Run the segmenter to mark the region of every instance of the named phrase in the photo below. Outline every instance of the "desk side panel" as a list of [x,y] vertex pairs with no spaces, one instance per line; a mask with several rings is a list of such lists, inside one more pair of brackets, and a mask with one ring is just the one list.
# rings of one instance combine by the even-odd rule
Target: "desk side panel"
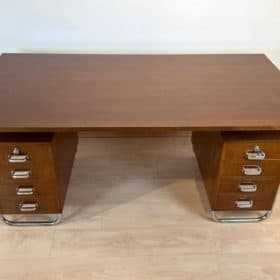
[[71,173],[74,161],[75,155],[77,151],[78,137],[77,133],[55,133],[52,143],[52,149],[53,161],[59,193],[59,199],[61,211],[62,212],[65,199],[71,175]]
[[200,170],[211,207],[212,208],[214,207],[217,190],[218,185],[217,183],[221,160],[223,148],[223,143],[222,138],[220,132],[192,132],[192,140],[193,148]]

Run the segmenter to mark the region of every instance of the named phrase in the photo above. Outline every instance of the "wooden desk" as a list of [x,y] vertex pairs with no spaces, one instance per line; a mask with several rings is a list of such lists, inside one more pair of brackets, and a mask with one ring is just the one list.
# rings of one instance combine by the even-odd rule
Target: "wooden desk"
[[[37,213],[61,213],[77,145],[77,135],[78,131],[97,130],[161,131],[184,130],[193,131],[193,143],[211,205],[213,211],[228,210],[271,210],[276,191],[279,184],[277,164],[280,159],[279,147],[280,113],[280,74],[276,67],[262,54],[227,55],[81,55],[25,54],[4,54],[0,58],[0,138],[2,174],[0,180],[0,197],[2,214]],[[251,160],[246,158],[246,152],[250,151],[258,155],[262,147],[266,147],[265,158]],[[254,169],[261,166],[262,174],[253,176],[242,174],[244,167]],[[235,188],[242,183],[248,183],[247,193]],[[261,183],[253,194],[248,192],[260,179]],[[5,222],[15,225],[19,224],[4,218]],[[267,215],[254,218],[259,221]],[[228,158],[228,151],[236,149],[232,152]],[[16,160],[9,162],[8,156]],[[241,157],[233,158],[238,152]],[[226,164],[229,172],[224,171]],[[53,221],[41,224],[53,224]]]

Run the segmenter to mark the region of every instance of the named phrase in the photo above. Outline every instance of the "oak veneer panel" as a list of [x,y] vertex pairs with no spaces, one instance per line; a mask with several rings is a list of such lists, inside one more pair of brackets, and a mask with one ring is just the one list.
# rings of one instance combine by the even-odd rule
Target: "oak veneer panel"
[[280,129],[280,71],[262,54],[186,55],[78,55],[46,54],[5,54],[0,57],[0,131],[27,131],[82,130],[104,128],[177,128],[193,130],[265,130]]

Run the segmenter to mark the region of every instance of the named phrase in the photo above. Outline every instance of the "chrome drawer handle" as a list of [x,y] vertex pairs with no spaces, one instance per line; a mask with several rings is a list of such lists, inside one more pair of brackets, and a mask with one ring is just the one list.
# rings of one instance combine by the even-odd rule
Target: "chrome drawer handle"
[[247,192],[245,193],[251,192],[249,193],[253,192],[256,192],[257,190],[257,185],[252,183],[241,183],[240,182],[239,187],[240,192]]
[[255,146],[254,150],[248,151],[246,153],[247,159],[250,160],[264,160],[266,156],[265,152],[262,151],[258,145],[256,146]]
[[35,188],[33,187],[17,187],[16,190],[16,194],[20,196],[25,195],[34,195],[35,193]]
[[36,211],[38,208],[38,204],[36,203],[21,203],[19,206],[19,210],[23,212],[29,212]]
[[251,200],[243,200],[245,201],[240,200],[239,201],[235,201],[235,206],[238,208],[243,209],[248,208],[252,208],[253,206],[253,201]]
[[260,167],[256,165],[246,165],[248,166],[243,166],[243,169],[242,170],[244,174],[250,176],[259,175],[263,172],[262,171],[261,167]]
[[11,170],[11,175],[12,179],[26,179],[30,178],[32,174],[30,170],[25,170],[17,171],[13,170],[12,172]]
[[14,148],[12,154],[8,156],[8,162],[11,163],[23,163],[28,161],[29,160],[29,156],[27,155],[21,155],[19,150],[18,148]]

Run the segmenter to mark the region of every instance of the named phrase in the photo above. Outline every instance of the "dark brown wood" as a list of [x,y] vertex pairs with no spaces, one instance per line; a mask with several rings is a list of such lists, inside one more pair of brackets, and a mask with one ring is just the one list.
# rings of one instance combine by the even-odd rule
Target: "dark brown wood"
[[52,143],[52,147],[53,164],[56,176],[56,181],[59,188],[59,198],[61,210],[62,211],[67,191],[70,178],[75,156],[77,149],[78,140],[77,133],[55,133],[53,139]]
[[[29,159],[24,165],[25,167],[29,167],[34,166],[39,167],[43,165],[45,161],[46,162],[50,160],[50,147],[48,141],[52,140],[51,139],[46,142],[34,142],[34,138],[36,140],[36,136],[30,138],[30,142],[23,142],[19,140],[15,141],[7,142],[3,142],[3,138],[0,143],[0,166],[3,167],[12,167],[15,165],[8,162],[8,157],[12,152],[13,148],[18,146],[20,142],[20,149],[23,154],[27,154],[29,155]],[[18,164],[17,167],[20,167],[20,164]]]
[[[0,171],[0,177],[2,182],[6,182],[10,183],[15,181],[10,175],[12,171],[23,171],[28,170],[32,172],[32,179],[36,179],[36,180],[44,178],[55,178],[54,175],[53,166],[52,166],[50,161],[45,161],[45,164],[40,166],[30,165],[18,164],[11,166],[1,166]],[[22,179],[22,181],[26,181],[24,180]]]
[[[278,174],[280,159],[279,132],[267,132],[271,130],[280,130],[280,72],[263,54],[199,55],[72,55],[38,54],[5,54],[0,57],[0,200],[1,211],[5,214],[20,213],[19,204],[23,202],[36,202],[39,206],[35,213],[58,213],[62,211],[77,145],[77,132],[86,132],[127,134],[152,133],[163,134],[184,131],[198,131],[193,133],[192,140],[212,209],[235,210],[234,201],[238,199],[254,199],[254,209],[271,209],[280,178]],[[242,195],[234,191],[234,183],[248,178],[242,175],[242,165],[247,164],[244,154],[248,149],[252,149],[257,142],[267,153],[267,159],[258,163],[264,170],[259,178],[251,177],[250,179],[264,182],[255,194]],[[30,162],[14,165],[7,162],[7,156],[15,145],[30,155]],[[36,193],[28,197],[19,197],[14,193],[17,185],[23,186],[36,185]],[[11,170],[32,170],[32,178],[13,181],[10,176]],[[254,132],[222,132],[223,130],[232,131],[252,130]]]
[[280,74],[276,67],[262,54],[193,55],[72,55],[50,54],[5,54],[0,57],[0,131],[49,131],[88,130],[101,128],[116,129],[161,128],[193,130],[280,130]]
[[35,195],[38,196],[58,196],[58,192],[56,186],[56,182],[54,178],[42,179],[36,179],[32,178],[28,180],[23,180],[20,182],[13,181],[9,180],[4,181],[4,180],[1,181],[0,186],[0,197],[13,196],[17,195],[16,194],[16,189],[19,187],[34,187],[35,189]]
[[190,138],[191,132],[187,130],[178,129],[152,128],[146,128],[140,129],[142,128],[132,129],[124,128],[120,128],[118,129],[96,129],[88,131],[81,131],[79,134],[80,137],[85,138],[92,138],[92,137],[96,138],[100,137],[103,138],[103,137],[107,138],[124,137],[179,137],[185,137]]
[[223,132],[223,136],[225,140],[225,160],[234,161],[244,161],[245,159],[246,152],[250,150],[254,150],[254,146],[258,145],[261,149],[266,151],[266,156],[264,161],[275,160],[280,160],[280,144],[279,146],[280,133],[279,131],[275,131],[267,133],[268,132],[262,132],[258,131],[253,133],[247,132],[238,133],[228,132]]
[[[46,214],[61,213],[61,208],[60,203],[57,197],[55,196],[52,197],[50,196],[39,197],[35,196],[33,197],[24,197],[26,198],[20,197],[4,197],[6,198],[1,200],[1,208],[2,214]],[[39,208],[35,211],[29,212],[21,212],[19,209],[19,205],[23,203],[37,203]]]
[[256,194],[266,195],[267,193],[269,194],[273,193],[276,194],[278,188],[279,182],[280,181],[276,179],[278,178],[272,179],[262,178],[234,177],[235,178],[229,177],[222,177],[220,181],[219,186],[218,192],[227,194],[230,193],[241,194],[239,187],[240,182],[241,183],[247,183],[256,184],[257,188]]
[[[272,209],[273,204],[275,197],[276,196],[272,194],[268,196],[266,195],[236,195],[219,195],[221,194],[217,195],[217,199],[215,205],[212,209],[213,210],[240,210],[242,209],[236,207],[235,202],[239,200],[252,200],[253,202],[253,207],[249,209],[249,210],[270,210]],[[244,209],[242,210],[248,211],[248,210],[248,209]]]
[[201,173],[209,200],[211,205],[214,205],[216,198],[216,194],[218,187],[218,180],[222,154],[223,140],[219,132],[192,132],[192,144]]
[[[256,132],[237,132],[233,133],[223,132],[193,132],[192,139],[193,146],[198,162],[212,210],[238,210],[234,203],[237,200],[253,200],[254,205],[250,210],[270,210],[272,206],[280,181],[280,161],[273,159],[278,157],[278,152],[280,148],[280,137],[279,133],[269,132],[262,133]],[[247,160],[245,157],[247,151],[255,145],[259,145],[266,153],[268,157],[263,160]],[[257,176],[247,176],[243,174],[242,169],[243,165],[259,165],[262,169],[262,173]],[[246,182],[255,182],[258,188],[255,193],[241,193],[238,188],[239,184]]]
[[[224,176],[243,176],[244,174],[242,169],[246,166],[258,166],[262,168],[261,176],[270,176],[268,177],[275,176],[279,176],[280,168],[280,161],[248,161],[240,162],[224,161],[222,165],[221,175]],[[250,176],[251,177],[256,177],[254,176]],[[244,176],[244,177],[248,177],[248,176]],[[258,177],[260,176],[255,176]]]
[[[24,133],[26,134],[16,133],[11,134],[1,133],[0,138],[0,203],[2,214],[18,214],[22,213],[19,209],[19,205],[24,202],[31,202],[37,203],[39,207],[36,211],[28,212],[24,212],[25,214],[44,213],[62,213],[64,202],[71,173],[71,171],[77,147],[77,133],[58,133],[36,134]],[[12,152],[15,147],[19,148],[20,152],[28,155],[30,159],[24,163],[8,163],[8,155]],[[29,179],[13,179],[10,172],[14,170],[29,170],[33,173]],[[16,194],[17,187],[34,187],[35,193],[31,195],[20,196]]]

